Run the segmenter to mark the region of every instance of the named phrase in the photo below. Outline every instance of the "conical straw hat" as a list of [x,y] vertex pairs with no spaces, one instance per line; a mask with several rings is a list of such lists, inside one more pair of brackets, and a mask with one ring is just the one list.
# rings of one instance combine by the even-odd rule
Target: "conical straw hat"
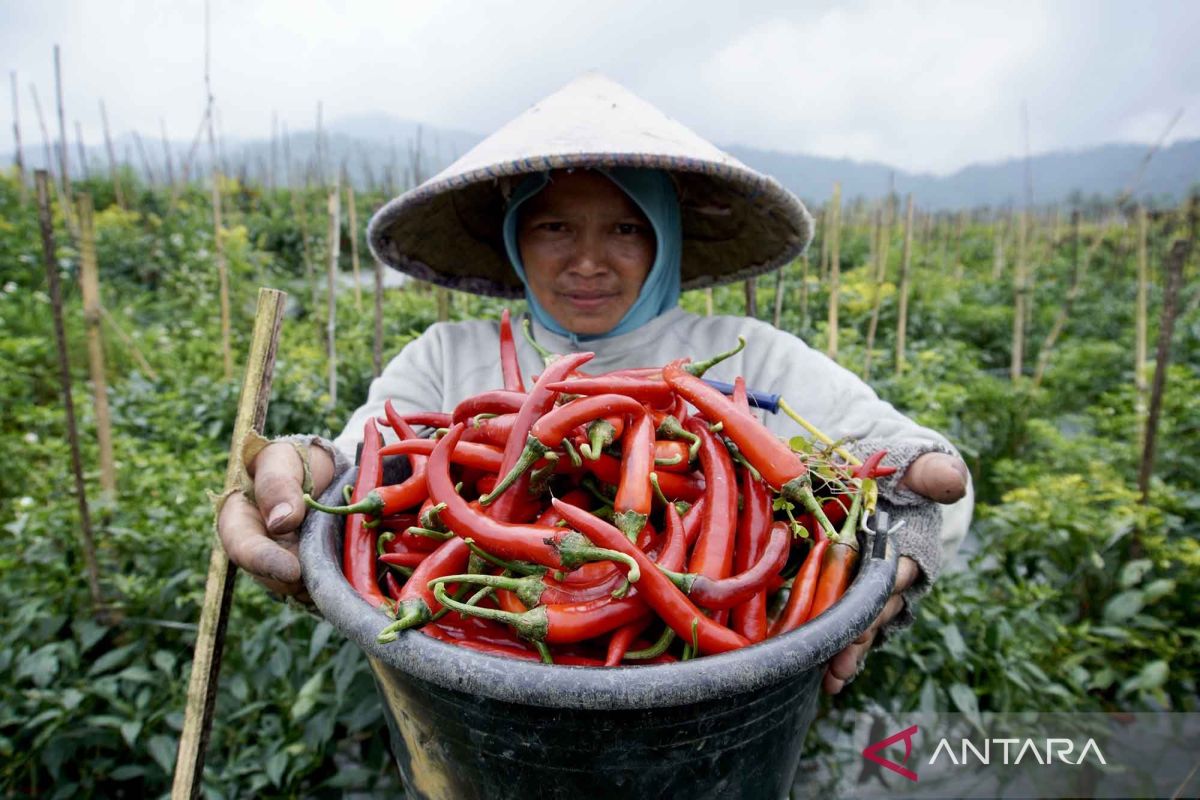
[[521,297],[524,288],[505,257],[501,228],[507,198],[522,174],[575,167],[643,167],[667,170],[675,180],[682,207],[682,289],[697,289],[752,277],[785,264],[802,252],[813,236],[813,220],[799,199],[771,178],[754,171],[606,77],[591,72],[564,86],[495,132],[439,174],[386,204],[369,222],[368,237],[372,252],[385,264],[417,278],[462,291],[498,297]]

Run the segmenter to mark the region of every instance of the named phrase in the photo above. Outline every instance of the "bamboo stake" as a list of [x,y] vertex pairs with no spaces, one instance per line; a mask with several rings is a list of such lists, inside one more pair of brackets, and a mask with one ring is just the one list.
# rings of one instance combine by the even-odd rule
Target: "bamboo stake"
[[69,151],[63,99],[60,51],[59,45],[55,44],[53,48],[57,113],[59,126],[59,149],[61,194],[64,201],[64,214],[69,221],[72,209],[67,207],[72,204],[72,191],[69,173],[68,155]]
[[895,371],[898,376],[904,371],[906,364],[906,333],[908,309],[909,281],[913,236],[914,208],[913,197],[911,193],[907,196],[903,243],[898,292],[898,310],[895,349]]
[[1135,417],[1137,428],[1137,443],[1139,453],[1145,448],[1143,439],[1148,401],[1148,388],[1146,368],[1147,352],[1147,308],[1149,277],[1148,272],[1147,241],[1148,221],[1145,207],[1139,204],[1137,211],[1138,238],[1136,262],[1135,339],[1134,372],[1135,398]]
[[116,477],[108,399],[103,336],[101,325],[101,302],[93,223],[93,206],[90,194],[83,193],[78,196],[80,233],[80,278],[89,356],[89,364],[94,400],[100,467],[100,482],[103,493],[111,498],[116,492]]
[[173,195],[177,190],[176,181],[174,172],[172,155],[165,125],[165,120],[160,117],[160,129],[164,158],[167,185],[171,188]]
[[705,298],[706,316],[710,317],[714,315],[714,291],[712,287],[707,287],[705,290]]
[[135,130],[132,134],[137,152],[142,165],[143,172],[147,183],[151,188],[155,187],[157,183],[156,176],[149,160],[140,134]]
[[113,185],[114,195],[118,205],[123,209],[128,209],[121,187],[118,168],[112,141],[104,101],[99,102],[105,145],[108,159],[110,176]]
[[[1079,252],[1080,224],[1080,215],[1078,209],[1072,213],[1072,234],[1071,243],[1073,263],[1071,282],[1063,302],[1052,326],[1040,348],[1033,381],[1035,387],[1040,386],[1049,362],[1056,341],[1065,329],[1071,310],[1080,290],[1082,277],[1088,263],[1081,260]],[[1095,235],[1103,237],[1103,227]]]
[[383,272],[384,268],[382,262],[373,258],[374,266],[374,320],[373,359],[374,377],[379,377],[382,371],[383,353]]
[[444,287],[438,286],[434,288],[437,307],[437,315],[438,321],[444,322],[449,321],[450,315],[451,301],[450,290]]
[[[53,157],[51,149],[51,141],[42,111],[38,94],[35,86],[32,82],[29,87],[34,105],[35,111],[43,141],[43,150],[44,168],[53,179]],[[59,191],[56,181],[54,191],[56,195]]]
[[218,164],[218,155],[214,131],[215,104],[211,86],[210,74],[211,52],[211,28],[210,3],[205,1],[205,40],[204,81],[206,93],[206,108],[207,128],[211,165],[211,199],[214,229],[214,253],[219,280],[223,373],[226,381],[233,377],[233,366],[231,346],[231,318],[229,281],[222,232],[221,183],[221,171]]
[[348,219],[352,269],[354,284],[354,295],[356,312],[362,313],[362,296],[358,244],[359,232],[357,227],[355,195],[353,186],[347,181],[346,188],[346,200]]
[[14,159],[20,190],[20,201],[23,206],[26,199],[26,186],[25,169],[19,122],[19,95],[16,71],[11,71],[10,76],[10,81],[12,98],[14,150]]
[[828,307],[827,336],[827,355],[836,361],[838,353],[838,313],[840,282],[840,224],[841,188],[840,183],[835,183],[830,203],[832,216],[830,224],[830,290]]
[[111,316],[107,309],[101,306],[99,310],[102,318],[118,336],[126,346],[139,367],[151,381],[158,381],[159,377],[157,373],[150,365],[141,352],[137,345],[127,332],[123,329],[115,318]]
[[994,227],[993,234],[994,245],[992,279],[995,283],[1002,279],[1005,265],[1005,261],[1004,246],[1008,228],[1007,219],[996,220]]
[[[220,543],[213,537],[204,601],[199,620],[183,727],[180,740],[171,794],[172,800],[192,800],[200,796],[204,763],[214,710],[224,643],[236,575],[236,566],[232,565]],[[261,432],[268,405],[279,336],[287,294],[271,289],[261,288],[227,465],[224,487],[227,492],[240,486],[241,462],[240,445],[249,431]]]
[[190,182],[191,171],[198,153],[199,147],[209,122],[209,112],[207,104],[182,164],[179,189],[173,192],[172,199],[177,200],[179,192]]
[[1023,210],[1018,216],[1017,255],[1014,282],[1014,307],[1012,345],[1010,368],[1010,379],[1015,382],[1021,378],[1023,367],[1023,353],[1026,315],[1025,306],[1027,295],[1026,258],[1027,212]]
[[821,246],[819,267],[822,282],[828,280],[829,272],[829,242],[828,227],[829,215],[828,206],[821,210],[818,222],[821,239]]
[[744,280],[745,315],[752,318],[756,318],[758,314],[757,301],[757,282],[756,278],[752,277]]
[[338,260],[340,252],[340,211],[339,207],[340,187],[336,183],[329,195],[327,205],[329,224],[327,244],[328,252],[327,275],[327,330],[328,382],[331,408],[337,405],[337,375],[336,330],[336,284]]
[[877,332],[882,302],[882,287],[887,275],[891,226],[890,215],[890,195],[882,209],[877,212],[875,229],[876,245],[873,285],[873,293],[872,310],[868,326],[863,373],[863,380],[869,382],[873,360],[873,350]]
[[781,323],[782,310],[784,302],[785,282],[785,273],[787,266],[785,265],[777,269],[774,299],[774,305],[772,319],[774,327],[779,328]]
[[807,253],[801,256],[802,270],[802,278],[800,288],[800,303],[801,314],[800,327],[802,331],[807,331],[809,324],[809,271],[810,267]]
[[[1144,436],[1144,443],[1138,477],[1138,487],[1141,505],[1148,504],[1155,455],[1156,441],[1171,353],[1171,345],[1178,308],[1178,298],[1183,279],[1183,271],[1196,239],[1200,198],[1194,195],[1189,202],[1188,219],[1188,231],[1185,238],[1176,240],[1166,258],[1166,283],[1164,290],[1154,375]],[[1135,539],[1134,547],[1140,555],[1140,541]]]
[[86,181],[90,180],[90,171],[88,163],[82,130],[80,123],[77,119],[74,123],[82,179]]
[[98,615],[103,613],[103,603],[100,591],[95,544],[85,487],[78,432],[74,410],[63,311],[59,269],[55,247],[50,200],[50,177],[47,170],[36,170],[34,174],[44,261],[53,312],[53,321],[58,354],[60,385],[69,441],[75,487],[79,509],[84,558],[93,613]]
[[966,212],[961,212],[957,215],[954,236],[954,246],[952,258],[954,266],[953,276],[956,284],[961,284],[963,277],[964,267],[961,256],[962,252],[962,241],[964,237],[966,222]]

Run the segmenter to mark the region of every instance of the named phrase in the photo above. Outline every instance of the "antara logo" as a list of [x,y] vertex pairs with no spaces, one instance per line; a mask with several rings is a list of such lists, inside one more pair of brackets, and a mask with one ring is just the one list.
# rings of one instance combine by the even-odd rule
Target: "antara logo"
[[[948,738],[941,738],[927,764],[935,766],[940,758],[956,766],[965,766],[971,763],[990,765],[994,758],[1005,765],[1018,765],[1027,757],[1041,765],[1048,766],[1056,762],[1072,766],[1080,766],[1090,754],[1098,764],[1107,765],[1105,757],[1092,737],[1076,752],[1076,742],[1065,738],[1049,738],[1042,740],[1027,738],[985,738],[980,746],[970,739],[962,738],[956,751]],[[914,725],[864,748],[863,757],[914,782],[918,781],[917,772],[905,766],[912,754],[913,738],[919,731],[918,725]],[[881,751],[901,741],[905,744],[905,753],[902,762],[898,763],[880,755]]]
[[905,754],[903,760],[906,764],[912,752],[912,737],[918,733],[918,726],[914,725],[906,729],[875,743],[870,745],[862,751],[862,755],[869,760],[894,772],[914,782],[919,780],[916,772],[879,755],[879,751],[891,746],[902,740],[905,744]]

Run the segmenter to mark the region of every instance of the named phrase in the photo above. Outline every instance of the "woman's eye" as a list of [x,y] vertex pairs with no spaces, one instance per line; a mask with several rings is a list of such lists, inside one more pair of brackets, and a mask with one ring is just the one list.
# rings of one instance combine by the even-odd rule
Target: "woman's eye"
[[623,235],[635,235],[642,232],[642,226],[634,223],[619,223],[617,226],[617,232]]
[[562,232],[566,230],[566,223],[559,221],[546,221],[548,222],[543,222],[538,225],[539,228],[545,231],[552,232]]

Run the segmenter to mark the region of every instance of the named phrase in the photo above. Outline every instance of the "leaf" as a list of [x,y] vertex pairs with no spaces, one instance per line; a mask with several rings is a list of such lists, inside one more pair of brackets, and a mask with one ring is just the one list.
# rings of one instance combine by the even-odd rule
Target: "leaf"
[[133,747],[142,728],[142,722],[139,720],[131,720],[120,725],[120,732],[127,745]]
[[172,775],[177,752],[177,742],[174,738],[163,735],[156,735],[150,739],[147,745],[147,749],[154,760],[166,774]]
[[1176,581],[1164,578],[1153,581],[1144,587],[1143,593],[1146,603],[1152,603],[1176,591]]
[[287,766],[288,759],[288,755],[284,750],[280,750],[271,756],[267,761],[264,768],[268,778],[274,786],[280,786],[283,778],[283,774]]
[[18,680],[25,678],[30,678],[36,686],[47,686],[57,674],[59,669],[59,661],[55,644],[47,644],[20,659],[14,678]]
[[177,657],[174,653],[163,650],[158,650],[153,654],[152,661],[157,668],[168,675],[173,675],[177,661]]
[[1141,611],[1144,605],[1144,596],[1141,590],[1130,590],[1119,593],[1111,598],[1106,605],[1104,611],[1104,620],[1111,624],[1117,624],[1126,621]]
[[955,683],[950,687],[949,692],[952,702],[957,709],[966,716],[976,725],[980,725],[977,696],[971,688],[961,683]]
[[966,644],[962,637],[957,625],[952,623],[943,626],[941,629],[941,635],[944,643],[951,657],[956,661],[961,661],[965,659],[968,654],[968,649]]
[[291,708],[290,715],[293,721],[303,720],[312,711],[320,697],[324,685],[325,671],[320,670],[308,678],[300,689],[296,699]]
[[929,713],[938,711],[938,695],[936,685],[932,678],[927,678],[923,683],[919,701],[918,710],[923,713]]
[[125,781],[143,777],[145,774],[145,768],[141,766],[132,764],[128,764],[115,768],[109,775],[113,780],[120,781]]
[[313,663],[325,646],[334,630],[333,625],[323,620],[315,626],[314,631],[309,643],[309,662]]
[[123,664],[139,645],[134,643],[107,652],[96,659],[88,671],[88,676],[95,676],[110,671]]
[[1123,684],[1122,693],[1130,693],[1138,691],[1153,691],[1159,689],[1165,683],[1170,671],[1168,663],[1164,660],[1157,660],[1145,664],[1138,674]]
[[1140,583],[1145,574],[1152,568],[1152,562],[1148,559],[1136,559],[1127,563],[1122,567],[1119,578],[1119,582],[1122,589],[1128,589]]

